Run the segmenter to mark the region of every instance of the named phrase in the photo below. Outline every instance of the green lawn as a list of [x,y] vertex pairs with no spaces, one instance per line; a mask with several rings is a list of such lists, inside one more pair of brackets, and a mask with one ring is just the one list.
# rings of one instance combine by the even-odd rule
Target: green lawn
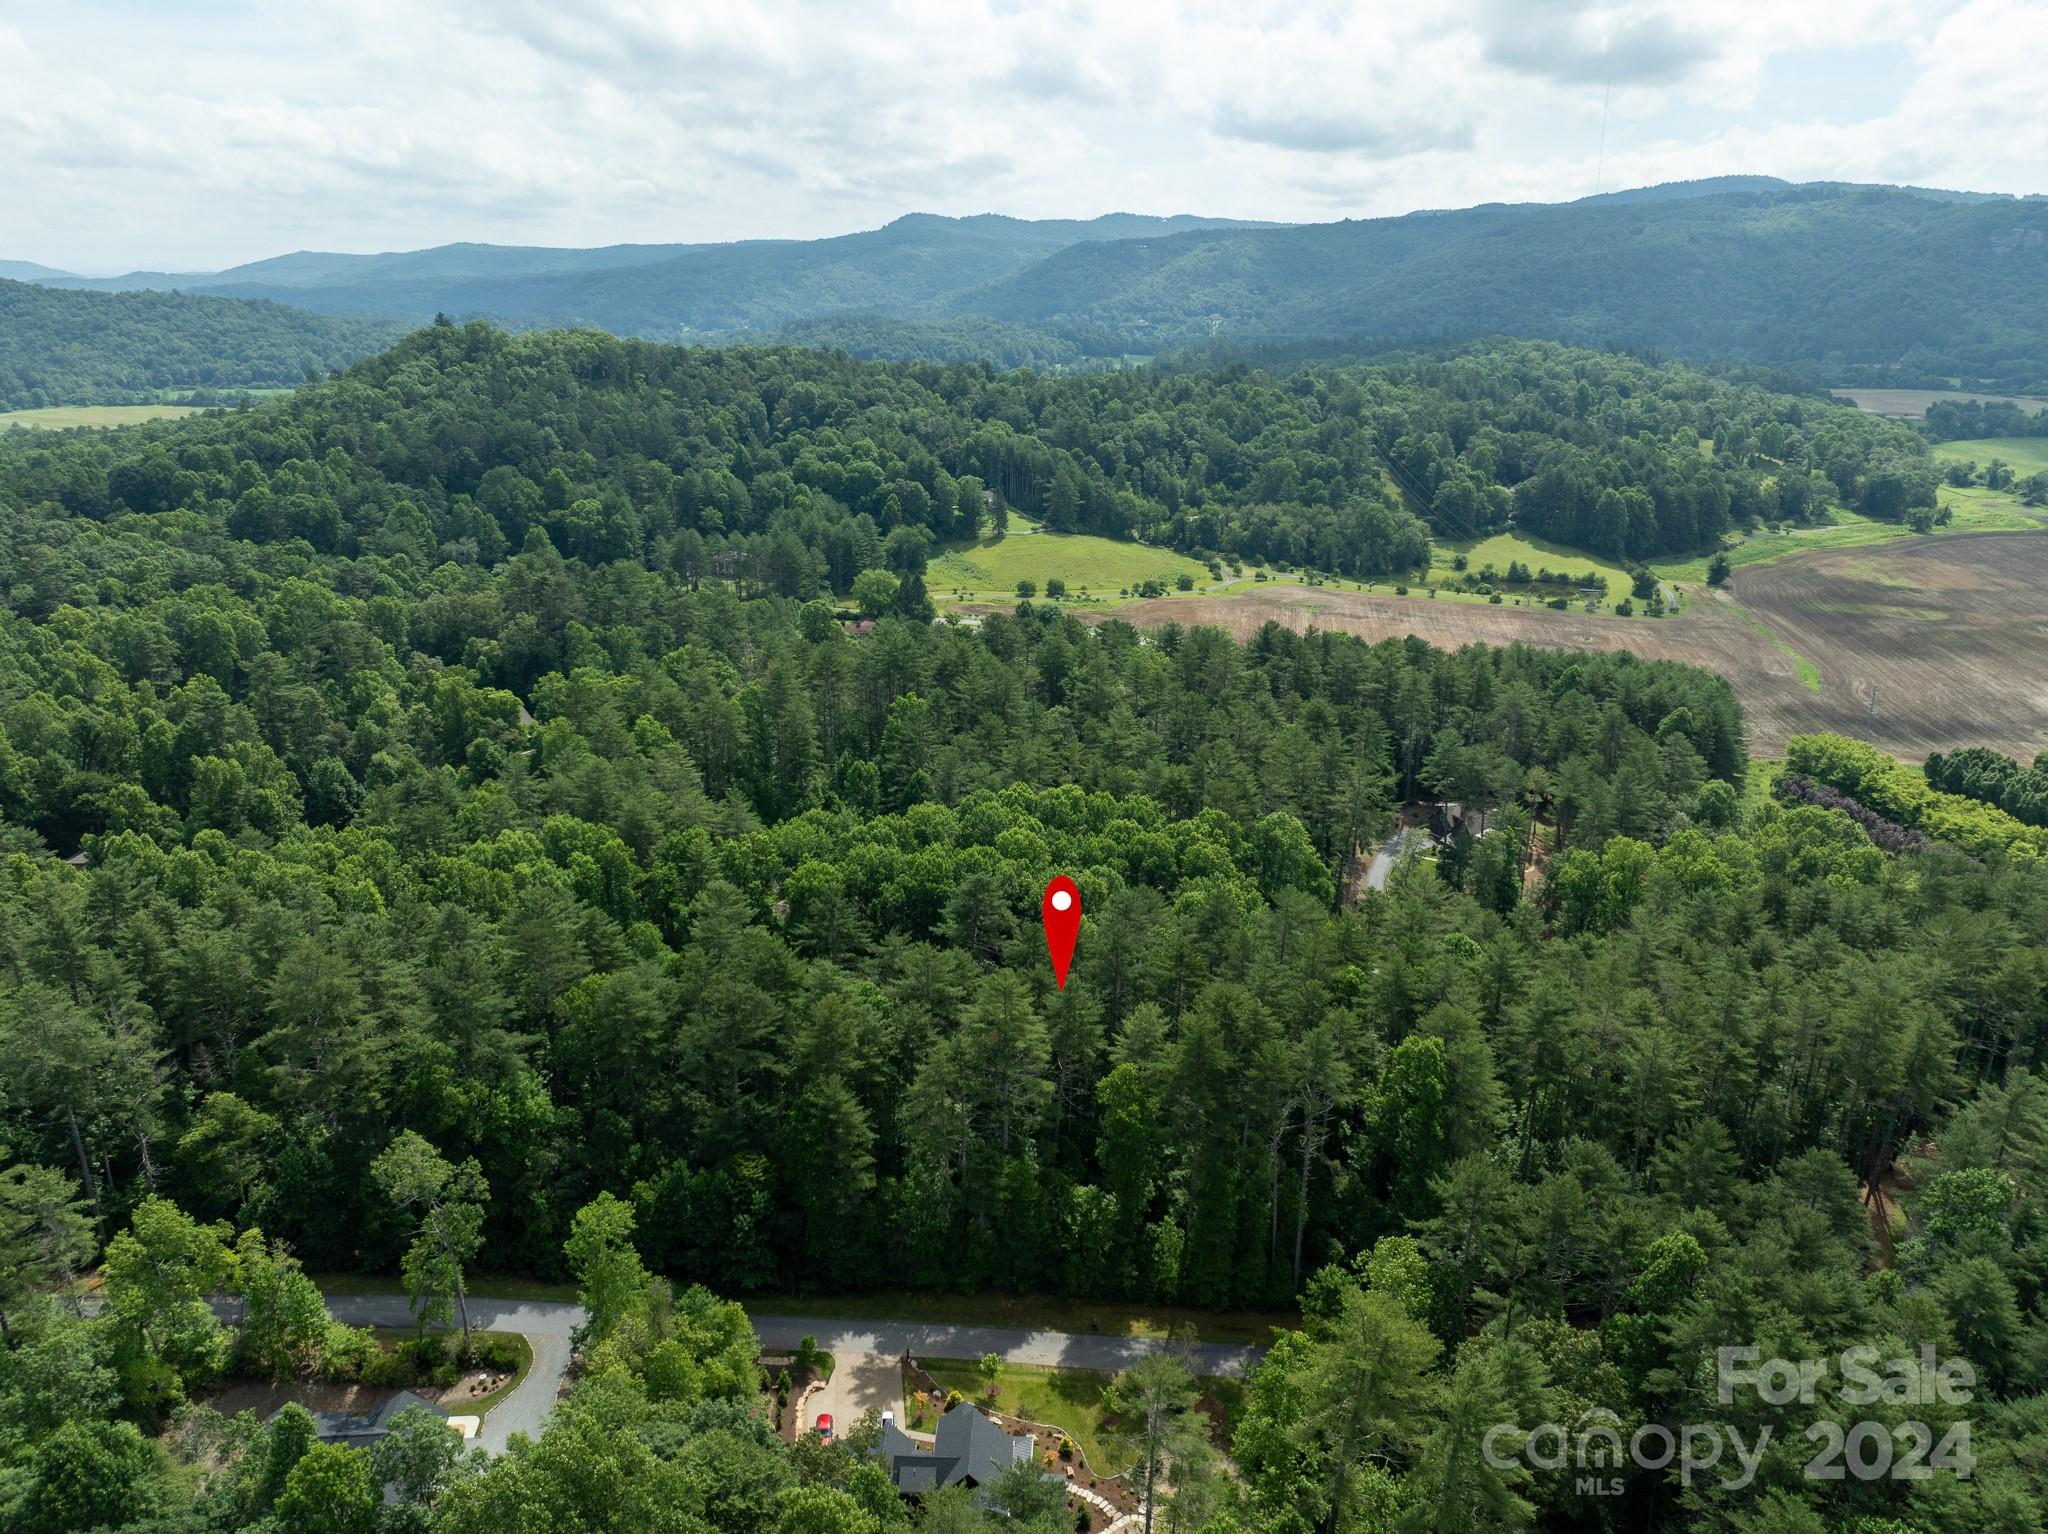
[[1938,444],[1931,450],[1937,462],[1974,461],[1980,470],[1994,458],[2001,459],[2023,477],[2048,470],[2048,437],[2020,437],[2016,438],[1962,440]]
[[174,404],[144,404],[140,405],[111,405],[59,406],[0,413],[0,431],[14,426],[53,429],[84,426],[93,427],[111,427],[153,420],[179,417],[197,413],[202,407]]
[[1627,571],[1608,560],[1515,530],[1497,533],[1481,540],[1435,541],[1430,579],[1440,586],[1458,574],[1451,567],[1452,556],[1465,554],[1470,573],[1476,574],[1490,562],[1502,580],[1494,583],[1501,591],[1509,590],[1503,583],[1510,562],[1519,561],[1533,573],[1544,568],[1575,578],[1587,570],[1607,580],[1607,600],[1611,603],[1631,594],[1631,582]]
[[[1114,1475],[1128,1468],[1131,1458],[1114,1443],[1112,1427],[1105,1423],[1102,1402],[1113,1376],[1099,1371],[1004,1363],[998,1377],[999,1392],[993,1407],[1002,1413],[1058,1428],[1074,1440],[1096,1475]],[[1226,1448],[1245,1397],[1245,1382],[1236,1379],[1208,1378],[1198,1380],[1218,1447]],[[983,1405],[986,1385],[975,1360],[920,1359],[920,1363],[939,1385]]]
[[1115,598],[1118,592],[1155,577],[1172,590],[1183,573],[1202,586],[1212,583],[1207,567],[1173,550],[1092,535],[1048,533],[1012,512],[1008,536],[947,545],[928,567],[924,582],[933,599],[944,601],[964,592],[968,599],[1014,598],[1017,582],[1028,578],[1042,595],[1048,578],[1064,579],[1069,597]]
[[1982,487],[1959,487],[1941,486],[1938,492],[1941,504],[1950,510],[1952,519],[1946,528],[1937,531],[2013,531],[2038,529],[2048,522],[2048,509],[2027,507],[2015,497],[2005,491],[1992,491]]
[[[1113,1475],[1128,1467],[1129,1457],[1113,1444],[1103,1422],[1102,1400],[1112,1376],[1096,1371],[1004,1363],[999,1376],[999,1393],[993,1407],[1000,1412],[1062,1429],[1073,1440],[1097,1475]],[[975,1361],[920,1358],[920,1362],[942,1388],[959,1391],[967,1399],[984,1404],[985,1383]]]
[[[473,1415],[483,1417],[512,1392],[531,1370],[533,1359],[531,1344],[524,1335],[510,1332],[476,1330],[472,1335],[477,1339],[496,1339],[511,1344],[517,1356],[517,1363],[511,1375],[504,1384],[483,1395],[442,1401],[442,1406],[450,1415]],[[418,1334],[412,1327],[373,1327],[369,1329],[378,1342],[394,1346],[415,1340]],[[428,1329],[429,1333],[446,1339],[452,1348],[460,1337],[460,1327],[436,1326]]]

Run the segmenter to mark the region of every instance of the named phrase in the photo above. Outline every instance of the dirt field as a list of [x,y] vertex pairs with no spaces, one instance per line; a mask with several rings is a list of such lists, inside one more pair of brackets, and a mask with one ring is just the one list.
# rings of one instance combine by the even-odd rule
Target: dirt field
[[1898,419],[1923,420],[1929,405],[1939,401],[1965,401],[2010,402],[2029,412],[2041,410],[2048,400],[2035,396],[1980,394],[1963,391],[1896,389],[1842,388],[1832,391],[1837,397],[1852,403],[1866,412]]
[[[1730,583],[1741,601],[1819,669],[1823,687],[1802,712],[1827,728],[1866,737],[1908,760],[1971,743],[1992,746],[2028,762],[2048,741],[2048,537],[2028,534],[1984,534],[1913,540],[1792,560],[1738,572]],[[1863,730],[1871,687],[1878,692],[1875,727]]]
[[[1737,572],[1725,598],[1692,586],[1685,612],[1657,623],[1441,602],[1323,589],[1248,590],[1236,595],[1131,603],[1105,614],[1144,626],[1216,624],[1245,639],[1270,619],[1292,628],[1341,630],[1376,639],[1414,634],[1440,646],[1515,643],[1585,650],[1629,649],[1645,657],[1701,665],[1727,677],[1744,703],[1752,752],[1776,756],[1792,734],[1823,729],[1859,736],[1909,760],[1971,743],[1991,746],[2028,760],[2048,744],[2048,538],[2029,534],[1956,535],[1803,555]],[[1865,729],[1869,688],[1880,692],[1874,724]]]

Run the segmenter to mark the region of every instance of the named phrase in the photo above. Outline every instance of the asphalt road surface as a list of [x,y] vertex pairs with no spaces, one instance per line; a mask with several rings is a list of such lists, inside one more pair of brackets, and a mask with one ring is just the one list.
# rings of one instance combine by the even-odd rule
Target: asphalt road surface
[[1365,882],[1368,889],[1384,891],[1391,873],[1405,854],[1406,845],[1411,835],[1418,838],[1423,834],[1415,828],[1397,826],[1375,853],[1369,864]]
[[[897,1365],[905,1353],[920,1358],[977,1358],[992,1353],[1008,1364],[1049,1364],[1114,1372],[1170,1345],[1142,1337],[1111,1337],[1074,1331],[1026,1331],[1009,1327],[959,1327],[920,1321],[848,1321],[808,1315],[753,1315],[754,1330],[768,1351],[789,1352],[808,1334],[835,1360],[829,1384],[811,1400],[811,1416],[826,1410],[843,1433],[867,1408],[901,1409]],[[532,1347],[532,1366],[515,1390],[488,1413],[477,1441],[494,1454],[502,1454],[516,1433],[539,1439],[569,1367],[569,1337],[584,1321],[584,1307],[551,1301],[488,1301],[471,1297],[468,1324],[478,1331],[517,1331]],[[328,1300],[328,1315],[355,1327],[411,1327],[413,1314],[403,1294],[337,1294]],[[1264,1348],[1200,1341],[1177,1346],[1195,1373],[1242,1378],[1266,1356]],[[220,1297],[213,1307],[224,1321],[242,1320],[242,1302]]]
[[[791,1349],[807,1333],[834,1356],[867,1354],[899,1359],[907,1352],[915,1356],[973,1360],[993,1351],[1005,1361],[1113,1372],[1127,1367],[1139,1358],[1170,1346],[1159,1341],[1102,1335],[927,1323],[757,1315],[750,1318],[765,1347]],[[1249,1345],[1198,1343],[1185,1349],[1191,1369],[1198,1375],[1242,1377],[1264,1357],[1265,1349]]]
[[[992,1352],[1008,1362],[1115,1371],[1169,1344],[1152,1340],[1047,1331],[905,1322],[755,1315],[749,1318],[766,1349],[792,1350],[803,1336],[811,1335],[836,1360],[833,1381],[813,1398],[811,1412],[829,1411],[842,1431],[870,1407],[900,1410],[897,1364],[906,1352],[919,1357],[975,1359]],[[585,1318],[581,1306],[557,1302],[470,1299],[469,1314],[473,1329],[524,1334],[533,1349],[534,1365],[515,1390],[489,1412],[478,1441],[493,1453],[503,1452],[514,1432],[538,1438],[571,1361],[571,1335]],[[353,1326],[409,1327],[413,1320],[404,1295],[334,1296],[327,1303],[333,1318]],[[1263,1358],[1265,1349],[1248,1345],[1201,1343],[1179,1346],[1196,1375],[1243,1377]],[[224,1301],[219,1307],[224,1319],[235,1319],[236,1304]]]

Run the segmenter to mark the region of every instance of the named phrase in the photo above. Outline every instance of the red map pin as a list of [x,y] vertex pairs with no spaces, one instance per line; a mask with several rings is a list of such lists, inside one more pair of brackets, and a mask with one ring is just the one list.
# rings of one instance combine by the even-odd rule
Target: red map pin
[[1082,913],[1079,891],[1070,879],[1063,875],[1053,879],[1046,888],[1042,904],[1043,923],[1051,962],[1059,988],[1064,988],[1077,938]]

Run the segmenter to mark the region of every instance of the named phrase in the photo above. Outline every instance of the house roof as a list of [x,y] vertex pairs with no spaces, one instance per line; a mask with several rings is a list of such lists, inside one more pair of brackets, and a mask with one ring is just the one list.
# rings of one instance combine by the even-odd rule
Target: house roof
[[441,1408],[410,1391],[401,1391],[367,1411],[359,1412],[330,1411],[313,1413],[317,1437],[320,1441],[358,1447],[367,1446],[389,1433],[392,1418],[409,1407],[421,1407],[440,1416],[447,1416]]
[[940,1419],[931,1448],[918,1443],[892,1422],[885,1425],[877,1451],[898,1490],[909,1497],[952,1485],[985,1486],[1016,1464],[1030,1461],[1033,1441],[1026,1435],[1011,1435],[974,1406],[962,1400]]

